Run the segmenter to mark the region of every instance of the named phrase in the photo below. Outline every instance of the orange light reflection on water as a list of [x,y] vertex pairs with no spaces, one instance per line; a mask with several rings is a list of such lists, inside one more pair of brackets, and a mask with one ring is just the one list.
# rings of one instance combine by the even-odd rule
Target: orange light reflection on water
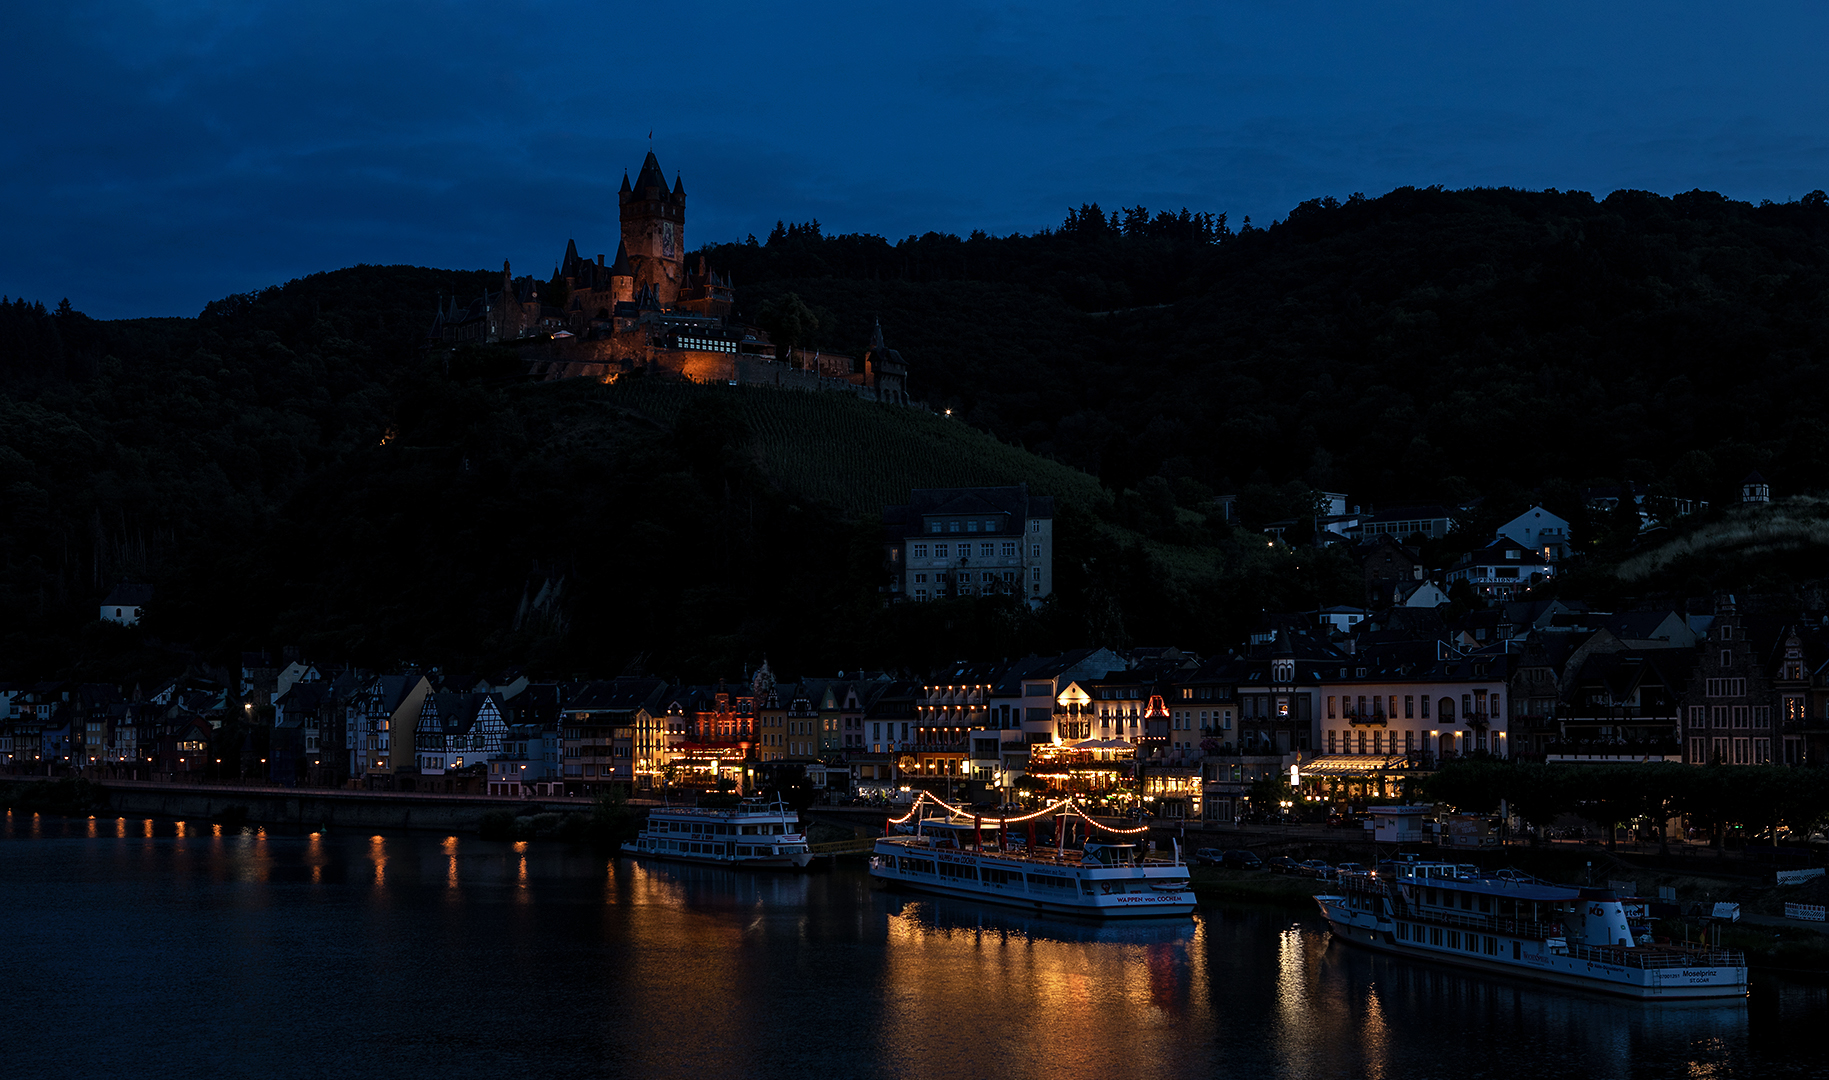
[[993,1046],[1031,1060],[1001,1060],[998,1072],[1013,1075],[1068,1075],[1106,1078],[1154,1076],[1157,1063],[1177,1057],[1175,1047],[1193,1036],[1188,1023],[1206,1016],[1205,994],[1194,989],[1205,981],[1201,927],[1193,926],[1151,941],[1147,932],[1089,932],[1086,939],[1053,936],[1046,926],[1031,930],[1024,922],[997,920],[973,926],[936,925],[922,904],[910,904],[889,914],[881,993],[894,1005],[885,1011],[878,1052],[900,1074],[916,1077],[970,1074],[974,1054]]

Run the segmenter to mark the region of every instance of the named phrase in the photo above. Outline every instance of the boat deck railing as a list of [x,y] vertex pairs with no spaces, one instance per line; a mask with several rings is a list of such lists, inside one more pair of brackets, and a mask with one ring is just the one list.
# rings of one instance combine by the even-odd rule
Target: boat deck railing
[[1417,911],[1413,909],[1396,916],[1405,920],[1430,925],[1440,925],[1469,930],[1541,940],[1561,935],[1563,931],[1560,924],[1511,917],[1453,912]]
[[751,806],[725,807],[698,807],[658,806],[649,808],[650,815],[699,817],[721,819],[736,816],[757,816],[783,820],[797,820],[796,811],[758,804]]
[[1744,954],[1737,950],[1678,945],[1622,946],[1593,946],[1571,943],[1566,946],[1566,953],[1575,958],[1633,968],[1654,969],[1708,967],[1745,967]]
[[[1083,852],[1073,849],[1058,850],[1048,847],[1038,847],[1034,849],[1000,849],[988,846],[980,850],[958,847],[948,844],[938,844],[928,838],[907,836],[881,838],[899,846],[984,855],[998,858],[1054,865],[1081,865]],[[1173,859],[1156,857],[1141,857],[1131,864],[1084,863],[1090,868],[1109,869],[1132,865],[1142,867],[1186,867],[1185,863]]]

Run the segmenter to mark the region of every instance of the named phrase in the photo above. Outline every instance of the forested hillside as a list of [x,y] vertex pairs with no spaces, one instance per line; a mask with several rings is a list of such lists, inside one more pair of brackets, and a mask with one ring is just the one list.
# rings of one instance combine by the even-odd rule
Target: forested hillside
[[[297,643],[332,661],[520,665],[558,675],[643,670],[684,678],[717,677],[767,656],[784,671],[909,665],[1106,641],[1225,647],[1261,612],[1359,600],[1357,580],[1343,556],[1274,548],[1211,517],[1211,495],[1238,491],[1247,523],[1299,514],[1306,486],[1348,492],[1356,503],[1478,498],[1468,537],[1539,498],[1574,521],[1596,564],[1569,581],[1621,595],[1728,584],[1745,577],[1733,528],[1708,518],[1669,558],[1630,557],[1635,538],[1581,507],[1581,486],[1629,480],[1721,504],[1753,466],[1782,494],[1822,488],[1829,451],[1821,420],[1829,310],[1829,209],[1820,193],[1788,205],[1745,206],[1717,196],[1403,190],[1375,199],[1307,203],[1270,228],[1229,229],[1223,217],[1082,208],[1038,236],[824,237],[816,225],[784,226],[764,241],[706,249],[711,264],[735,275],[743,313],[766,321],[801,298],[806,344],[855,352],[877,318],[909,363],[911,390],[954,418],[813,395],[647,382],[526,384],[503,349],[425,353],[420,341],[439,297],[476,295],[495,280],[488,272],[359,266],[212,303],[197,318],[99,322],[63,306],[0,302],[0,677],[150,675],[190,660]],[[1038,614],[987,599],[884,610],[876,508],[915,485],[1021,482],[1063,499],[1057,601]],[[145,627],[132,632],[94,622],[99,597],[118,581],[150,581],[159,590]],[[1758,570],[1761,587],[1805,577],[1822,533],[1808,520]]]
[[1567,503],[1578,485],[1628,480],[1719,502],[1756,466],[1783,492],[1818,486],[1829,467],[1829,442],[1816,407],[1829,389],[1829,201],[1818,191],[1793,204],[1752,206],[1702,191],[1670,198],[1625,190],[1598,200],[1583,192],[1399,190],[1379,198],[1307,202],[1270,228],[1239,231],[1132,210],[1110,215],[1088,206],[1055,231],[1028,237],[823,238],[810,227],[788,227],[765,244],[715,247],[712,262],[732,268],[752,305],[790,291],[832,314],[828,348],[856,348],[879,313],[892,343],[910,355],[915,388],[995,433],[1128,488],[1152,473],[1217,489],[1299,480],[1370,503],[1541,488]]

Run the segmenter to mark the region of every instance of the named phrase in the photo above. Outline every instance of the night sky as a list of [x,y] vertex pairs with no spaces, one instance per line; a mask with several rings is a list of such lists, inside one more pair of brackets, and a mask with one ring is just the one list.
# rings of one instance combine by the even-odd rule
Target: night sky
[[688,196],[688,245],[765,235],[776,221],[818,219],[828,233],[1035,232],[1083,202],[1213,211],[1265,225],[1303,199],[1433,184],[1675,192],[1701,187],[1742,199],[1786,201],[1829,184],[1829,5],[1633,4],[776,4],[529,2],[66,2],[12,5],[0,43],[5,120],[0,184],[10,211],[0,237],[0,293],[72,304],[94,316],[194,315],[208,300],[359,262],[550,271],[570,237],[588,254],[615,252],[617,186],[652,144],[669,176],[682,173]]

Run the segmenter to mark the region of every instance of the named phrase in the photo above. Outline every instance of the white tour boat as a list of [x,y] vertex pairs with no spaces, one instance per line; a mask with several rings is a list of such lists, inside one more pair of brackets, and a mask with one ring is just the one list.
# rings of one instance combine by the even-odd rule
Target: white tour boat
[[1692,945],[1656,944],[1651,939],[1647,905],[1643,900],[1623,900],[1610,890],[1548,884],[1521,878],[1484,876],[1474,867],[1442,863],[1403,862],[1383,865],[1382,871],[1343,873],[1338,894],[1315,897],[1334,934],[1343,940],[1387,952],[1430,959],[1562,985],[1649,1000],[1745,997],[1748,970],[1743,955],[1733,950]]
[[770,806],[758,801],[745,801],[735,808],[658,807],[651,809],[642,830],[633,842],[622,845],[622,850],[629,854],[732,867],[801,869],[813,859],[796,814],[779,803]]
[[[1172,858],[1148,857],[1135,842],[1147,828],[1117,829],[1096,822],[1067,801],[1019,818],[975,816],[924,793],[907,815],[890,823],[906,832],[891,831],[876,842],[871,860],[871,876],[888,885],[942,895],[992,901],[1044,912],[1097,917],[1177,916],[1192,913],[1195,903],[1187,867],[1176,847]],[[1052,813],[1055,842],[1052,847],[1027,844],[1011,834],[1010,825],[1032,822]],[[945,817],[924,818],[919,815],[928,800],[947,812]],[[1079,848],[1067,846],[1069,828],[1088,838]]]

